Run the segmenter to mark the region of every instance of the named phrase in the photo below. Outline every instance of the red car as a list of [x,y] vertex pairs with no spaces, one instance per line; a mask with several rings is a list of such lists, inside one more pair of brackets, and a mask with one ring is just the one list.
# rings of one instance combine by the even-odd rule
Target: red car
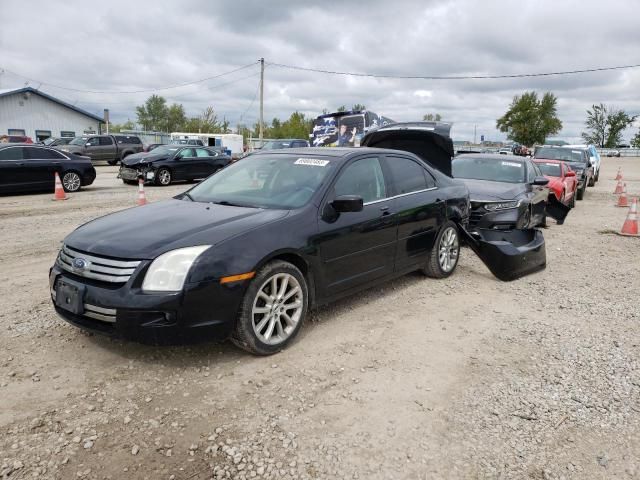
[[561,202],[570,207],[574,207],[576,200],[576,193],[578,184],[576,176],[576,172],[571,169],[567,164],[562,161],[556,160],[548,160],[540,159],[534,161],[540,169],[544,176],[549,179],[548,187],[551,195],[552,193]]
[[26,136],[12,135],[0,135],[0,143],[33,143],[33,141],[30,137]]

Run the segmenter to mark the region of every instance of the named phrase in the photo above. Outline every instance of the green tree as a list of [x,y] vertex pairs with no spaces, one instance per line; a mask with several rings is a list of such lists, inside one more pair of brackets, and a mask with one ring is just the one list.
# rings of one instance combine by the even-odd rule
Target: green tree
[[640,148],[640,129],[632,139],[631,141],[631,145],[636,148]]
[[168,109],[166,105],[166,99],[157,95],[152,95],[146,100],[145,104],[136,107],[136,111],[138,123],[146,130],[162,131],[167,128],[167,123],[166,121]]
[[346,107],[345,105],[341,105],[343,106],[338,107],[336,111],[337,112],[346,112]]
[[129,118],[125,123],[121,124],[110,123],[109,128],[109,132],[112,133],[119,133],[125,130],[133,130],[135,129],[135,125]]
[[426,121],[441,121],[442,119],[441,115],[438,113],[434,114],[432,113],[428,113],[423,116],[423,120]]
[[501,132],[506,133],[508,138],[526,146],[543,143],[548,136],[556,134],[562,129],[562,123],[557,116],[557,98],[550,92],[545,93],[543,97],[539,100],[536,92],[526,92],[521,96],[515,96],[507,112],[496,121],[496,126]]
[[183,105],[174,103],[167,109],[166,124],[166,132],[173,132],[180,131],[185,124],[187,119]]
[[582,133],[582,138],[588,143],[596,145],[602,148],[614,148],[622,141],[622,132],[634,122],[637,116],[630,116],[625,111],[601,104],[592,106],[591,110],[587,110],[587,119],[585,123],[587,131]]
[[352,111],[361,111],[366,110],[366,105],[357,103],[352,106]]

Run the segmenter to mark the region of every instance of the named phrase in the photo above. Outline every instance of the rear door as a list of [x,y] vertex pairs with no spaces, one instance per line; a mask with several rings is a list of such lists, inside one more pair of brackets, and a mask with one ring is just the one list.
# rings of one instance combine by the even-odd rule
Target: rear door
[[116,146],[112,137],[110,136],[99,136],[99,146],[95,148],[99,149],[97,152],[101,160],[114,160],[118,158],[118,154]]
[[28,189],[28,185],[25,185],[26,177],[25,173],[23,147],[16,146],[0,149],[0,193],[6,193],[15,192]]
[[25,156],[25,168],[31,184],[34,188],[49,188],[53,189],[54,185],[54,175],[56,171],[61,175],[62,169],[61,160],[65,158],[59,153],[45,148],[35,147],[24,147]]
[[[393,272],[393,263],[396,241],[396,230],[391,200],[389,199],[380,157],[371,155],[355,159],[342,169],[319,210],[323,213],[319,221],[319,232],[317,242],[323,267],[319,273],[323,278],[323,284],[326,296],[333,296],[381,277]],[[364,205],[363,211],[341,213],[334,216],[325,214],[333,211],[330,204],[336,197],[343,195],[357,195],[363,197]]]
[[173,169],[173,176],[175,180],[186,180],[199,178],[199,174],[197,172],[197,166],[198,160],[196,156],[195,149],[191,147],[188,147],[181,150],[176,157]]
[[198,176],[193,178],[205,178],[219,169],[215,161],[216,154],[208,149],[202,148],[196,148],[195,151],[197,162],[195,167],[198,172]]
[[386,155],[385,160],[391,187],[394,197],[392,205],[397,225],[397,245],[395,257],[395,270],[400,271],[415,266],[423,265],[427,260],[429,254],[434,245],[436,236],[446,217],[445,202],[436,185],[436,181],[426,169],[415,159],[401,155]]

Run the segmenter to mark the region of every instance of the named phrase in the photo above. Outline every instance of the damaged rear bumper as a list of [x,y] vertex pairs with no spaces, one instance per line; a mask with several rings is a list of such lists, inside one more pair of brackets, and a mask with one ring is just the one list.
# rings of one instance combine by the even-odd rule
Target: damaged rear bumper
[[467,244],[497,278],[503,281],[511,281],[546,268],[546,255],[545,242],[542,232],[536,229],[500,231],[494,230],[479,229],[470,234],[463,228],[459,228],[461,236]]

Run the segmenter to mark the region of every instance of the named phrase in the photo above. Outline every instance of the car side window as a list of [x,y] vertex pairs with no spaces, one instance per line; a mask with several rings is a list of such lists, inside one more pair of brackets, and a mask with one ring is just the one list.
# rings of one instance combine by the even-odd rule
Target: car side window
[[57,151],[44,148],[32,147],[24,147],[24,154],[26,159],[54,160],[65,159],[66,157]]
[[99,145],[102,146],[106,146],[113,145],[113,139],[109,137],[99,137]]
[[87,146],[95,146],[99,145],[99,138],[97,137],[93,137],[88,139],[87,140],[86,142]]
[[11,148],[7,148],[0,150],[0,161],[7,160],[5,161],[14,160],[21,160],[24,158],[23,151],[23,147],[13,147]]
[[357,160],[345,168],[334,185],[335,196],[348,195],[357,195],[362,197],[364,203],[370,202],[386,198],[386,188],[383,173],[379,159],[376,157],[370,157]]
[[532,163],[535,175],[536,176],[543,176],[543,175],[538,165],[534,163]]
[[392,183],[395,188],[395,194],[405,194],[430,188],[427,183],[425,175],[425,171],[423,167],[409,158],[392,156],[387,156],[387,164],[391,172],[392,178]]
[[196,156],[193,148],[185,148],[180,152],[180,156],[183,158],[191,158]]
[[195,149],[196,157],[208,157],[213,156],[207,150],[203,149]]

